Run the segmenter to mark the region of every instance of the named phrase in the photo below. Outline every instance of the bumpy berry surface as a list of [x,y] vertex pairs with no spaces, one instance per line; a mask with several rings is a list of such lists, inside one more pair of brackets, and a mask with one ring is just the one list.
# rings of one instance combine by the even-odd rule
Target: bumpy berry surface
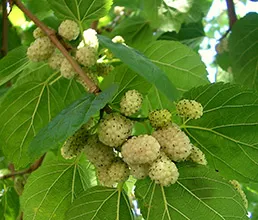
[[107,76],[110,72],[114,70],[114,67],[112,65],[103,63],[97,63],[96,66],[96,70],[95,68],[96,73],[100,76]]
[[143,179],[148,176],[150,165],[148,164],[138,164],[136,165],[130,165],[130,171],[132,172],[130,172],[133,177],[137,179]]
[[88,46],[95,49],[95,51],[97,51],[99,46],[99,42],[97,37],[97,33],[94,29],[88,28],[90,29],[85,30],[83,33],[84,40],[80,42],[79,46],[77,47],[80,48],[86,46]]
[[180,101],[179,101],[176,106],[178,114],[183,117],[186,117],[192,119],[196,119],[200,118],[203,114],[203,108],[201,104],[194,100],[190,100],[184,99]]
[[77,75],[77,74],[74,70],[74,69],[70,63],[66,58],[64,58],[61,64],[60,71],[61,75],[64,77],[68,79],[72,79],[73,77]]
[[200,149],[193,145],[192,146],[191,153],[188,158],[189,159],[192,161],[201,165],[207,165],[207,161],[204,154]]
[[125,42],[124,38],[121,36],[114,36],[116,37],[112,38],[112,42],[115,43],[121,43],[121,44]]
[[96,170],[96,172],[97,178],[100,184],[107,187],[112,187],[115,183],[114,179],[113,181],[108,172],[108,168],[110,167],[103,167]]
[[179,176],[179,174],[178,170],[176,166],[165,154],[161,154],[157,159],[151,166],[149,171],[149,175],[151,179],[155,181],[156,184],[159,184],[163,186],[169,186],[170,184],[174,184],[177,180]]
[[58,30],[59,35],[60,35],[64,38],[70,41],[73,40],[75,40],[78,36],[80,32],[78,24],[74,21],[70,20],[66,20],[62,22],[59,27]]
[[123,144],[121,152],[123,157],[124,161],[129,164],[139,164],[152,163],[158,156],[160,152],[160,145],[157,140],[153,137],[149,135],[141,135],[137,137],[135,136],[130,139],[125,143]]
[[87,46],[83,46],[85,47],[79,48],[76,52],[76,58],[79,63],[85,66],[90,67],[94,65],[97,61],[97,54],[95,49],[91,47]]
[[59,70],[61,67],[61,65],[64,59],[64,57],[61,53],[55,52],[54,52],[48,60],[48,63],[51,68],[55,70]]
[[88,160],[94,165],[97,167],[106,167],[110,165],[115,158],[115,156],[112,148],[109,147],[105,145],[99,141],[97,136],[95,135],[89,137],[86,144],[84,148],[84,151]]
[[27,55],[30,60],[36,62],[42,61],[47,59],[51,56],[55,49],[49,38],[47,36],[43,36],[45,37],[38,38],[31,44],[27,51]]
[[[87,68],[84,67],[82,68],[88,77],[93,81],[95,85],[98,85],[99,84],[98,77],[96,74]],[[76,81],[78,82],[88,91],[89,89],[87,85],[83,79],[82,79],[80,75],[77,75],[76,77]]]
[[45,36],[45,34],[38,26],[33,32],[33,36],[35,39]]
[[117,113],[111,113],[113,114],[109,114],[100,122],[99,126],[98,131],[99,140],[103,143],[111,147],[117,147],[123,144],[127,138],[131,135],[133,124],[130,120],[121,115]]
[[156,110],[149,113],[149,118],[151,125],[155,128],[160,128],[168,126],[171,122],[171,114],[167,109],[163,109],[161,110]]
[[121,113],[127,116],[130,116],[137,112],[141,107],[143,99],[142,94],[140,93],[136,90],[130,90],[126,92],[122,98],[120,103],[120,107]]
[[183,161],[189,156],[191,152],[192,146],[188,137],[184,132],[179,129],[178,126],[174,125],[167,126],[169,127],[162,128],[153,132],[152,136],[154,136],[158,141],[161,146],[161,150],[165,152],[173,161]]
[[83,151],[85,146],[87,142],[88,137],[87,136],[87,131],[89,131],[85,129],[85,126],[82,126],[74,135],[67,139],[67,140],[64,144],[61,149],[61,155],[66,159],[71,159],[77,156]]
[[130,171],[128,166],[125,162],[120,159],[117,159],[111,164],[108,170],[108,173],[111,179],[115,182],[119,182],[126,181],[128,178],[130,174]]
[[248,201],[244,192],[242,189],[241,185],[240,184],[237,180],[230,180],[229,182],[231,183],[238,192],[242,198],[245,208],[249,207],[248,206]]

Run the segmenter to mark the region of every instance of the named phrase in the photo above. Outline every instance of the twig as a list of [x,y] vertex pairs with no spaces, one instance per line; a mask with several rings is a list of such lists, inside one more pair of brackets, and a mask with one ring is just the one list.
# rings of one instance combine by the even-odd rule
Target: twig
[[235,10],[235,6],[233,0],[226,0],[227,5],[227,9],[229,21],[229,26],[231,30],[232,28],[232,27],[237,20],[237,18]]
[[91,28],[95,30],[97,30],[98,24],[99,24],[99,20],[95,20],[97,21],[93,21],[91,25]]
[[2,45],[1,52],[4,57],[8,52],[8,21],[7,4],[7,0],[2,0],[2,12],[3,10],[2,17]]
[[43,156],[34,163],[28,168],[24,170],[13,172],[9,173],[11,174],[5,174],[7,175],[0,176],[0,180],[3,179],[7,179],[18,175],[22,175],[26,174],[31,173],[40,167],[44,159],[45,155],[45,153]]
[[44,33],[49,37],[52,42],[62,53],[70,63],[74,69],[80,76],[84,81],[88,87],[89,88],[89,92],[96,94],[97,94],[101,91],[100,90],[96,84],[87,76],[81,68],[79,64],[72,58],[66,49],[58,39],[56,35],[55,31],[49,28],[36,17],[24,6],[20,0],[14,0],[14,4],[22,11],[23,11],[25,15],[29,17],[39,28],[41,28]]

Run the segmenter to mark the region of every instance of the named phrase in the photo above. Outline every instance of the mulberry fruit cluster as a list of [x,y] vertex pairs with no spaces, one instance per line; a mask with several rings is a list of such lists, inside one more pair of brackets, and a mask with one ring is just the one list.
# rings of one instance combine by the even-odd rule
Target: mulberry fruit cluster
[[194,100],[190,100],[184,99],[180,101],[177,104],[176,108],[178,113],[181,117],[185,117],[191,119],[196,119],[200,118],[203,114],[203,109],[202,105],[198,102]]
[[78,25],[75,21],[71,20],[66,20],[62,22],[58,28],[58,32],[60,36],[61,36],[65,39],[69,41],[74,40],[79,36],[80,30]]
[[130,116],[136,113],[140,109],[142,104],[143,98],[142,94],[140,93],[136,90],[130,90],[125,93],[120,102],[120,109],[121,113],[125,115],[126,116]]

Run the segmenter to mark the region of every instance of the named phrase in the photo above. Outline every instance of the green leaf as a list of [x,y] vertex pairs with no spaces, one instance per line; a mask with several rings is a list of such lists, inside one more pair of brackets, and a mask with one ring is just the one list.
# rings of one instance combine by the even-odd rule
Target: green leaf
[[108,12],[111,7],[112,3],[112,0],[89,0],[85,1],[79,0],[48,0],[49,3],[52,9],[60,19],[68,19],[77,21],[80,25],[87,21],[92,20],[97,20],[100,18],[105,16]]
[[61,162],[53,161],[46,164],[42,165],[39,169],[31,174],[25,187],[23,194],[21,198],[21,202],[22,208],[24,212],[24,220],[32,220],[30,219],[39,220],[53,219],[62,220],[66,218],[64,216],[66,211],[74,200],[76,198],[81,194],[81,192],[87,189],[85,182],[89,182],[88,187],[92,187],[90,178],[85,179],[85,172],[89,178],[89,176],[93,177],[95,173],[91,165],[89,167],[89,163],[71,162]]
[[84,124],[110,101],[117,90],[117,86],[113,85],[106,90],[102,92],[97,97],[93,94],[88,94],[82,98],[76,101],[69,106],[60,113],[45,127],[38,133],[31,143],[29,147],[29,155],[33,158],[39,157],[41,155],[51,149],[57,149],[67,138],[71,136]]
[[81,194],[79,198],[76,199],[69,209],[66,214],[66,219],[69,220],[75,219],[82,220],[88,219],[95,220],[103,219],[108,220],[134,220],[132,213],[130,204],[126,194],[122,191],[118,189],[99,187],[101,186],[97,186],[87,190],[87,191]]
[[201,149],[205,154],[210,167],[212,167],[229,179],[236,179],[242,182],[254,181],[258,182],[258,135],[257,137],[258,129],[258,94],[236,85],[218,83],[193,89],[184,95],[184,98],[196,100],[202,104],[204,108],[203,116],[199,119],[195,120],[191,120],[182,126],[190,137]]
[[151,24],[153,28],[157,28],[163,31],[174,31],[178,32],[180,29],[181,25],[184,21],[186,17],[187,13],[190,9],[192,5],[192,0],[176,0],[172,1],[168,0],[144,0],[143,2],[144,14],[147,19]]
[[157,41],[148,45],[143,52],[151,61],[159,67],[165,72],[169,79],[176,87],[178,91],[184,92],[194,87],[199,85],[203,85],[208,83],[207,74],[205,67],[200,58],[197,54],[188,47],[178,42],[170,41]]
[[[49,67],[44,67],[36,71],[37,74],[43,73],[42,80],[28,82],[24,84],[14,87],[6,93],[1,103],[0,110],[0,121],[1,125],[0,132],[0,144],[4,153],[8,160],[13,162],[16,168],[25,166],[32,161],[27,154],[28,146],[33,138],[40,129],[44,126],[61,110],[64,105],[63,104],[62,98],[49,84],[51,80],[55,75],[49,75],[50,70]],[[46,69],[48,69],[48,75],[46,75]]]
[[4,84],[13,78],[18,74],[27,66],[29,62],[26,54],[27,48],[24,46],[22,46],[15,49],[8,53],[8,55],[4,57],[4,58],[0,60],[0,86]]
[[27,5],[28,9],[41,20],[45,18],[49,15],[50,15],[51,11],[50,6],[48,2],[48,0],[41,0],[39,5],[38,1],[30,0],[28,0]]
[[152,182],[148,179],[137,181],[136,186],[136,196],[138,199],[143,216],[147,220],[170,220],[174,219],[179,220],[205,220],[209,219],[218,220],[222,219],[226,220],[237,219],[248,219],[246,210],[244,208],[240,194],[235,190],[231,184],[220,177],[216,172],[211,170],[204,166],[182,165],[179,168],[180,175],[178,181],[174,184],[168,187],[163,187]]
[[258,46],[257,42],[258,40],[258,28],[257,30],[258,22],[258,13],[249,13],[243,18],[239,20],[235,23],[230,36],[229,41],[229,50],[230,60],[232,64],[234,78],[236,82],[250,87],[251,88],[258,89],[258,71],[257,67],[258,59],[258,52],[257,54]]
[[111,50],[112,53],[131,68],[134,71],[142,77],[148,82],[156,86],[157,89],[161,92],[167,97],[169,101],[173,101],[177,99],[178,97],[178,92],[177,90],[163,71],[155,65],[148,59],[137,51],[133,49],[123,45],[114,43],[109,39],[103,36],[98,36],[101,44]]

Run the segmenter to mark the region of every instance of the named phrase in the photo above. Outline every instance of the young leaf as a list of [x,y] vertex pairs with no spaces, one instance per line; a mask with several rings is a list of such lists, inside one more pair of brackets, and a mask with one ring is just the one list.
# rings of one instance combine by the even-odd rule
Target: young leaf
[[132,48],[130,48],[121,44],[117,44],[112,42],[111,40],[106,37],[102,36],[98,36],[100,43],[105,47],[106,47],[111,50],[112,53],[126,64],[133,70],[141,76],[148,82],[156,86],[157,89],[165,95],[166,95],[170,101],[174,101],[178,98],[178,94],[179,95],[177,90],[163,71],[155,65],[148,59],[137,51]]
[[236,82],[250,87],[251,88],[258,89],[258,76],[257,72],[258,72],[257,68],[258,56],[257,52],[258,48],[257,39],[258,41],[258,28],[257,30],[258,22],[258,13],[250,13],[246,15],[246,16],[235,23],[230,36],[229,41],[229,50],[230,60],[232,64],[234,78]]
[[[22,208],[24,212],[24,220],[29,220],[34,219],[34,220],[57,219],[65,219],[64,215],[66,211],[74,200],[76,198],[81,194],[81,192],[87,189],[85,182],[89,182],[88,186],[91,187],[93,186],[89,184],[92,182],[91,178],[95,178],[95,173],[92,167],[87,164],[79,162],[61,162],[54,161],[42,165],[37,171],[33,172],[29,178],[21,198],[21,202]],[[88,173],[86,180],[84,173]]]
[[147,46],[143,52],[150,60],[164,71],[167,75],[170,81],[175,85],[178,90],[183,92],[188,90],[196,86],[203,85],[208,83],[207,74],[205,67],[198,54],[197,54],[188,47],[178,42],[172,41],[155,41]]
[[74,202],[69,209],[66,214],[66,219],[69,220],[75,219],[82,220],[88,219],[95,220],[103,219],[108,220],[134,220],[132,213],[131,208],[129,201],[125,192],[118,189],[108,188],[97,186],[95,187],[91,188],[86,191],[79,196]]
[[67,138],[71,136],[84,124],[110,101],[117,90],[117,86],[113,85],[103,92],[97,96],[93,94],[88,94],[82,98],[76,101],[69,106],[65,109],[59,114],[45,127],[38,133],[31,143],[29,147],[29,155],[33,158],[38,157],[49,150],[58,148]]
[[244,89],[237,85],[234,85],[218,83],[193,89],[184,95],[184,98],[196,100],[202,104],[204,108],[203,116],[200,119],[187,121],[186,124],[182,126],[190,137],[201,149],[205,154],[209,164],[212,167],[229,179],[236,179],[242,182],[253,181],[258,181],[258,135],[257,137],[258,129],[258,94],[246,89]]
[[138,199],[143,216],[147,220],[169,220],[173,219],[180,220],[205,220],[210,219],[219,220],[223,219],[224,220],[238,219],[247,220],[247,212],[242,203],[242,199],[240,195],[229,182],[227,182],[219,176],[216,172],[211,170],[204,166],[182,165],[179,168],[180,175],[178,181],[174,184],[168,187],[163,187],[152,182],[148,179],[137,181],[136,186],[136,196]]
[[83,24],[86,21],[92,20],[96,20],[100,18],[105,16],[108,12],[112,4],[112,0],[89,0],[85,1],[79,0],[48,0],[49,3],[52,9],[60,19],[68,19],[77,21],[79,24]]
[[27,66],[29,62],[26,54],[27,48],[28,47],[22,46],[11,51],[7,56],[0,60],[0,86],[4,84],[13,78],[18,74]]
[[[1,103],[0,110],[0,121],[1,125],[0,132],[0,142],[3,152],[8,159],[8,160],[13,162],[17,168],[26,166],[28,163],[32,162],[27,155],[28,145],[38,131],[44,126],[62,109],[63,105],[62,97],[52,88],[48,84],[53,75],[49,76],[46,78],[42,77],[42,81],[32,81],[12,88],[6,93]],[[45,68],[36,71],[45,73]]]

